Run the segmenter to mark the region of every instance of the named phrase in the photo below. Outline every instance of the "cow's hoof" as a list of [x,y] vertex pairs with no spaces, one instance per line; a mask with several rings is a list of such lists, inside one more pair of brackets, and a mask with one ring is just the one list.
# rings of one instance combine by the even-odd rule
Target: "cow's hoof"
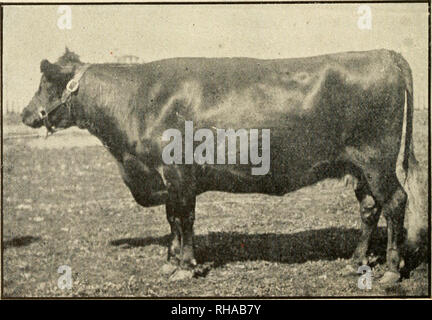
[[379,281],[380,284],[387,285],[391,285],[397,283],[400,279],[400,275],[398,272],[386,271],[382,277]]
[[167,275],[165,276],[170,276],[179,268],[175,265],[170,263],[167,263],[163,265],[161,269],[162,274]]
[[174,281],[187,280],[193,278],[194,274],[195,273],[191,270],[188,270],[178,269],[170,276],[169,281]]

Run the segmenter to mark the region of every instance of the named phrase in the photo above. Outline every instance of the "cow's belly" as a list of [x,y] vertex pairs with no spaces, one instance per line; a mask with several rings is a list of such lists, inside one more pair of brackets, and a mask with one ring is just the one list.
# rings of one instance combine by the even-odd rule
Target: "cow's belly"
[[222,191],[236,193],[261,193],[273,195],[282,195],[312,184],[322,179],[322,175],[316,174],[314,167],[307,169],[301,168],[294,174],[274,174],[270,173],[264,176],[255,176],[245,173],[244,170],[234,166],[228,166],[222,169],[214,166],[203,169],[204,174],[200,176],[198,185],[199,193],[207,191]]
[[308,132],[292,127],[291,130],[279,129],[274,129],[271,135],[270,146],[270,168],[268,173],[264,175],[252,175],[252,168],[261,166],[248,164],[224,165],[205,165],[201,167],[198,182],[201,192],[212,190],[239,193],[260,193],[281,195],[315,183],[329,177],[341,177],[345,174],[344,164],[342,160],[343,148],[337,135],[331,136],[318,130]]

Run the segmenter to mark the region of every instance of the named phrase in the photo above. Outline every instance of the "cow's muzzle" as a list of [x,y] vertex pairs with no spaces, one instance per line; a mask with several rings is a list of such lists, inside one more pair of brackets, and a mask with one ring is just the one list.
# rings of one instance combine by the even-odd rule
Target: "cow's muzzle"
[[39,114],[35,114],[35,113],[25,109],[24,110],[21,114],[21,118],[23,123],[28,126],[34,128],[38,128],[42,126],[43,124],[43,120]]

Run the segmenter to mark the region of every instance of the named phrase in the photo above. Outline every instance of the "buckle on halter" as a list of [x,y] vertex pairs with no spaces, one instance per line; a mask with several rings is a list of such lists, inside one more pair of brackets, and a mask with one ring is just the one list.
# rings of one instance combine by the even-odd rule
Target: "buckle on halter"
[[71,93],[76,91],[77,90],[79,86],[79,82],[77,80],[73,79],[69,81],[66,87],[66,90]]

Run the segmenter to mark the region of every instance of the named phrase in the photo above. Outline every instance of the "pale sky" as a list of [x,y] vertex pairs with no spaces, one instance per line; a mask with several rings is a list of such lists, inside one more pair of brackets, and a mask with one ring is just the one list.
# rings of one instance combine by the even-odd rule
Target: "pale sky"
[[401,53],[410,63],[414,76],[415,103],[422,102],[427,95],[428,19],[427,4],[368,4],[372,11],[372,30],[360,30],[357,25],[359,4],[245,5],[151,5],[72,6],[72,30],[60,30],[56,24],[59,17],[58,6],[8,6],[4,8],[3,52],[4,72],[4,102],[14,106],[19,111],[28,103],[38,86],[40,78],[39,62],[46,58],[53,62],[63,53],[66,46],[80,55],[83,62],[107,62],[115,60],[112,56],[130,54],[138,56],[146,62],[170,57],[183,56],[206,57],[243,56],[259,58],[282,58],[310,56],[333,52],[366,50],[380,48],[392,49]]

